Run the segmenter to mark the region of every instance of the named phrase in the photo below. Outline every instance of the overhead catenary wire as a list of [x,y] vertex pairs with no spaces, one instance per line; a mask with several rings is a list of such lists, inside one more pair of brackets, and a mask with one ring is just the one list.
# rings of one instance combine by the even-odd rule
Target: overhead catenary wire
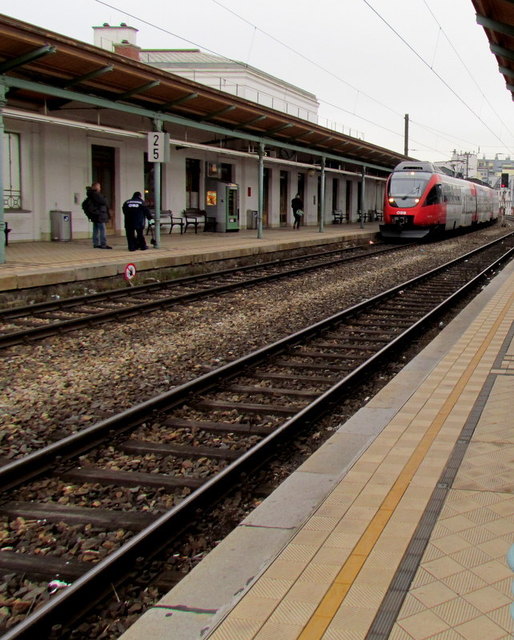
[[423,64],[427,66],[430,70],[443,84],[461,103],[464,106],[473,114],[494,137],[506,148],[508,148],[506,144],[488,125],[447,82],[407,41],[375,8],[371,4],[368,0],[362,0],[386,25],[409,49]]

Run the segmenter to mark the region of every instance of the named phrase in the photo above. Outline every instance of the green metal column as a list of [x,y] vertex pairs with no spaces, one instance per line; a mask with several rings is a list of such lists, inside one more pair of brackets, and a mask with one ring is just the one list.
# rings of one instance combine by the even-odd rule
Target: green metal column
[[[161,200],[161,162],[156,162],[154,165],[154,197],[155,227],[155,243],[154,248],[156,249],[160,248],[160,234]],[[154,130],[159,132],[162,131],[162,120],[158,119],[154,119],[153,123],[154,125]]]
[[4,129],[3,110],[7,102],[6,96],[8,89],[0,78],[0,264],[5,263],[5,245],[3,233],[5,220],[4,215],[4,180],[3,165],[5,138]]
[[320,233],[324,232],[324,217],[325,209],[326,183],[325,162],[325,158],[323,155],[321,158],[321,171],[320,198],[320,206],[319,229]]
[[258,177],[258,208],[257,231],[257,238],[260,239],[263,237],[263,228],[262,224],[263,218],[264,189],[264,143],[260,142],[259,145],[259,154]]
[[365,204],[365,169],[366,168],[362,167],[361,182],[361,199],[360,222],[360,228],[363,229],[364,227]]

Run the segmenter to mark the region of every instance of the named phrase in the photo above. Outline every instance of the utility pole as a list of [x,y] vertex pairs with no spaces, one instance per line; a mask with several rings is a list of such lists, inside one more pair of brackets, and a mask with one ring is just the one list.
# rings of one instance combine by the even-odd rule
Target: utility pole
[[409,114],[405,114],[404,119],[405,123],[404,124],[404,154],[407,158],[409,154],[408,148],[409,150]]

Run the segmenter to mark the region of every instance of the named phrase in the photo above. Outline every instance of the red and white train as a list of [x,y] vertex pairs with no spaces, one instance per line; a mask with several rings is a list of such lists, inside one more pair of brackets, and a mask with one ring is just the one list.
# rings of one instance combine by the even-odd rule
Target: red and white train
[[383,217],[383,222],[380,226],[381,237],[390,238],[419,239],[445,232],[468,228],[493,222],[498,219],[498,192],[482,183],[452,177],[438,171],[433,164],[426,162],[404,161],[397,165],[387,181]]

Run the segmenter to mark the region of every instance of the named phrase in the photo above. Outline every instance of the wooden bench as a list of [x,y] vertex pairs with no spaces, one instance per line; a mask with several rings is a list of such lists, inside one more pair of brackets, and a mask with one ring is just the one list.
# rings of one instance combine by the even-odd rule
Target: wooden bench
[[205,210],[191,209],[185,209],[182,213],[185,223],[184,234],[189,226],[194,227],[195,233],[198,233],[198,228],[203,226],[204,231],[216,231],[216,219],[213,217],[207,216]]
[[333,224],[342,224],[344,220],[344,215],[342,210],[333,210],[332,214],[333,220]]

